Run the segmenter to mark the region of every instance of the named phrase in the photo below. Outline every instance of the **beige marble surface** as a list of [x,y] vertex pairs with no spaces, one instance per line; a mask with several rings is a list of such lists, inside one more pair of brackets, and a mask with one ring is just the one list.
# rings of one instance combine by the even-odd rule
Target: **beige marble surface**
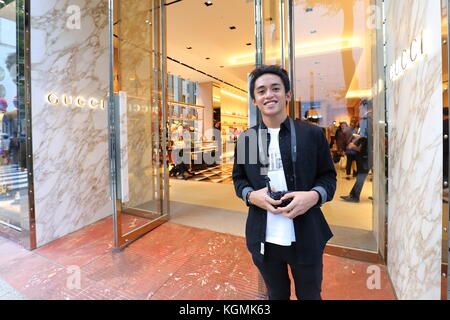
[[[112,214],[111,202],[109,198],[109,178],[107,112],[99,107],[101,99],[107,104],[108,84],[108,33],[107,0],[32,0],[31,5],[31,75],[35,204],[37,244],[40,246]],[[84,107],[76,106],[76,99],[83,97],[79,104]],[[46,98],[49,93],[54,93],[50,101]],[[88,107],[89,102],[97,108]]]
[[441,32],[440,19],[440,0],[386,0],[387,65],[391,66],[413,42],[417,52],[417,43],[413,40],[423,32],[424,36],[424,55],[418,57],[414,63],[410,62],[408,52],[404,53],[403,64],[408,63],[408,68],[404,71],[398,67],[398,76],[395,80],[387,79],[387,100],[389,131],[389,184],[388,227],[388,270],[399,299],[440,299],[442,220],[441,200],[442,186],[442,67],[440,36]]

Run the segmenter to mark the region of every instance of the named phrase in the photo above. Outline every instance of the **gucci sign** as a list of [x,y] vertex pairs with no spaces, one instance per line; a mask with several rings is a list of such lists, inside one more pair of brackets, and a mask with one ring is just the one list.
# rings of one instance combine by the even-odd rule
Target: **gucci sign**
[[398,79],[409,69],[418,62],[421,57],[425,55],[424,36],[424,32],[420,32],[422,33],[412,41],[408,49],[403,50],[401,54],[391,66],[389,71],[391,80],[394,81]]
[[96,109],[105,110],[105,100],[101,99],[93,98],[95,97],[86,98],[82,96],[76,96],[76,97],[65,94],[59,95],[55,93],[49,93],[46,97],[46,101],[48,104],[56,106],[57,105],[69,107],[83,108]]

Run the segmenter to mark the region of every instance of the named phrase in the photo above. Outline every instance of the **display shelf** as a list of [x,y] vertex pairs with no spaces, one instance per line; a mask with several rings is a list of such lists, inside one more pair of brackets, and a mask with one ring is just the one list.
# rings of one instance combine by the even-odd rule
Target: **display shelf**
[[199,121],[204,119],[190,118],[182,118],[169,116],[168,119],[183,121]]
[[248,117],[248,116],[233,115],[231,114],[221,113],[221,117],[228,117],[240,119],[246,119],[247,121]]
[[180,132],[180,125],[183,129],[203,135],[203,123],[204,107],[180,102],[168,101],[168,123],[171,136],[173,133]]
[[234,127],[238,126],[242,127],[246,127],[249,125],[246,123],[236,123],[232,124],[228,123],[223,123],[223,126],[226,127]]

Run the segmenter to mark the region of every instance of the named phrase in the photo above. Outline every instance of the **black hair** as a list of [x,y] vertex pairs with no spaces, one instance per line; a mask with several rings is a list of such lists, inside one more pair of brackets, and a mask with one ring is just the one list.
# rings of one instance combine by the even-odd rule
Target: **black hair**
[[276,75],[280,77],[284,85],[285,91],[286,93],[290,91],[290,82],[289,77],[287,71],[279,66],[275,65],[262,65],[254,69],[250,75],[251,76],[250,85],[250,89],[249,87],[251,98],[255,99],[254,91],[255,87],[255,83],[258,78],[265,74],[272,74]]

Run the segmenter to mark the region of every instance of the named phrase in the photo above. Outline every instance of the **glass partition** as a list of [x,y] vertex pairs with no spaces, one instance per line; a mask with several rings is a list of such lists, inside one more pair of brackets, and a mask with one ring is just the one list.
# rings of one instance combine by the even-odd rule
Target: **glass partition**
[[334,236],[330,243],[346,247],[378,252],[377,234],[378,224],[373,202],[378,200],[374,181],[384,175],[374,164],[374,152],[381,153],[382,149],[375,151],[374,130],[374,115],[379,113],[379,105],[374,102],[377,74],[373,66],[377,65],[376,44],[376,25],[370,23],[373,19],[372,0],[338,0],[334,1],[316,0],[292,0],[293,30],[293,55],[294,77],[292,86],[294,91],[296,115],[305,121],[321,127],[328,140],[338,176],[337,188],[334,201],[323,206],[324,214],[333,231]]
[[126,0],[115,0],[114,5],[114,40],[110,42],[114,47],[114,73],[117,79],[110,110],[111,134],[114,140],[112,147],[115,162],[112,166],[114,170],[116,204],[115,227],[116,247],[120,247],[132,241],[168,219],[166,176],[165,118],[167,114],[164,84],[166,78],[164,73],[165,45],[161,37],[164,27],[164,6],[157,0],[136,1]]
[[27,134],[32,133],[27,131],[26,118],[25,87],[24,73],[25,69],[25,41],[24,37],[25,31],[25,1],[21,0],[15,1],[5,0],[0,2],[0,233],[16,240],[26,247],[30,247],[30,222],[29,213],[27,147]]

